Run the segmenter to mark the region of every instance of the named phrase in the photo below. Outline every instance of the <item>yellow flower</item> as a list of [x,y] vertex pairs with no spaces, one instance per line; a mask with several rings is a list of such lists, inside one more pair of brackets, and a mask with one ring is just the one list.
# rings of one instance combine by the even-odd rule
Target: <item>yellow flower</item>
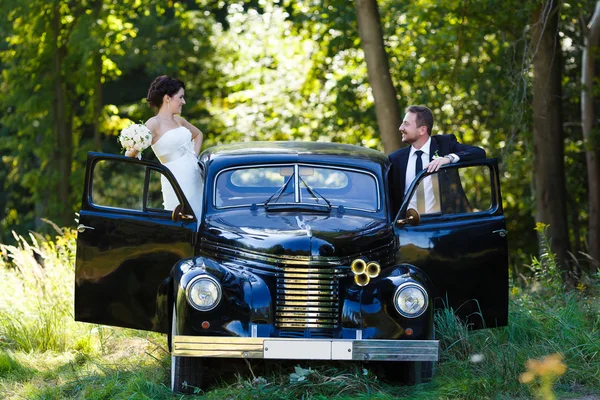
[[556,379],[566,372],[567,367],[563,362],[563,356],[558,353],[549,355],[540,360],[531,359],[526,362],[526,367],[527,371],[523,373],[519,376],[519,382],[526,384],[530,384],[532,390],[538,398],[549,400],[555,398],[552,388]]
[[535,378],[535,374],[534,374],[531,372],[523,372],[519,377],[519,381],[526,384],[532,382]]
[[545,230],[549,225],[542,222],[537,222],[535,228],[536,231],[539,232],[544,232]]

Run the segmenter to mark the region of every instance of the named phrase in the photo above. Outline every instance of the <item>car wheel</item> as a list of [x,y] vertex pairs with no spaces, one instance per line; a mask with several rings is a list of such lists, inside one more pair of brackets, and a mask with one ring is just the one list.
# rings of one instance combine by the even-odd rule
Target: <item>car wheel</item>
[[[392,361],[379,361],[377,362],[372,362],[375,374],[381,378],[381,379],[390,383],[399,383],[407,385],[414,385],[429,381],[433,378],[435,362],[429,361],[394,362]],[[431,340],[435,339],[435,330],[432,326]]]
[[[421,361],[417,362],[412,362],[408,363],[407,367],[407,372],[406,379],[407,383],[411,385],[418,384],[430,381],[433,377],[434,373],[435,362],[431,361]],[[432,325],[431,340],[435,340],[435,327]]]
[[[171,391],[188,394],[196,393],[201,389],[203,389],[204,378],[203,369],[203,359],[199,357],[183,357],[171,355]],[[176,308],[174,304],[173,309],[173,314],[171,328],[171,343],[174,343],[174,338],[178,333],[176,313]]]

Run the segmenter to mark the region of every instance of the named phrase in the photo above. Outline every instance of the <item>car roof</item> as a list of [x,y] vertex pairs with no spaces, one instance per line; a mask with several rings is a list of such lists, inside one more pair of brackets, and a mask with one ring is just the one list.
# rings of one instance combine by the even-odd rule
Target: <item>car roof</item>
[[201,161],[207,166],[211,165],[220,169],[228,166],[280,162],[284,163],[293,162],[303,162],[329,164],[335,163],[350,166],[362,167],[382,172],[389,167],[389,158],[381,152],[376,150],[354,145],[325,142],[291,141],[254,141],[229,144],[216,146],[206,149],[200,156]]

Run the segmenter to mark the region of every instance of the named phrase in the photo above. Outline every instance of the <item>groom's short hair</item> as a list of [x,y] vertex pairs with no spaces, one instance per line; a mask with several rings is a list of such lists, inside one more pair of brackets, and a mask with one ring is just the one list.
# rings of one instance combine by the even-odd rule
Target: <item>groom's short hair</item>
[[428,107],[420,105],[412,105],[406,108],[405,113],[410,112],[416,114],[416,123],[417,127],[426,126],[428,135],[432,136],[431,135],[434,122],[433,113]]

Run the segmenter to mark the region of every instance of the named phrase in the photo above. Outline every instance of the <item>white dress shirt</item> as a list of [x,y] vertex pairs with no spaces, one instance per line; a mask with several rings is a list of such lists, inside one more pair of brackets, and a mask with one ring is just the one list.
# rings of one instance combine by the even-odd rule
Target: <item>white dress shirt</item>
[[[417,155],[415,151],[422,150],[421,158],[423,167],[425,170],[430,162],[430,156],[431,138],[426,142],[419,150],[412,146],[411,147],[406,170],[405,185],[405,191],[404,195],[406,196],[409,187],[413,181],[416,175],[415,171]],[[440,212],[440,207],[438,202],[434,193],[434,185],[438,185],[437,173],[435,175],[426,177],[419,185],[424,185],[425,201],[425,213],[433,213]],[[415,191],[413,196],[410,201],[409,208],[417,209],[417,191]],[[451,162],[456,162],[454,156]],[[439,188],[436,188],[435,192],[439,192]]]

